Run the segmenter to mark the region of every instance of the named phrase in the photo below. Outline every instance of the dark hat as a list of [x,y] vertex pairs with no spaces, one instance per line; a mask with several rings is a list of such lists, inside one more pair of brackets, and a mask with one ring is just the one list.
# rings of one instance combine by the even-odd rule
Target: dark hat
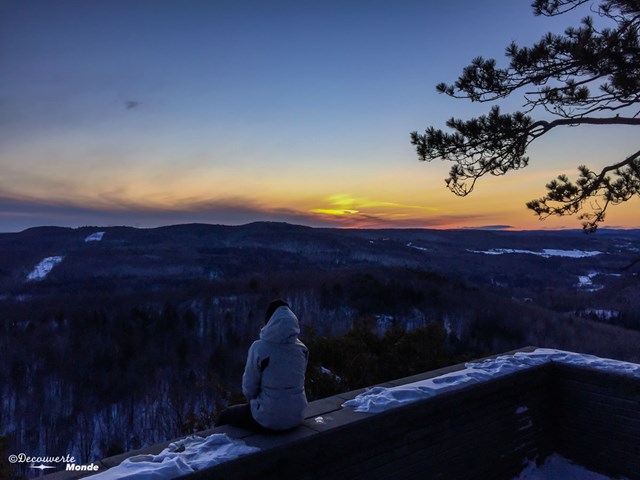
[[274,313],[276,309],[282,306],[290,307],[289,306],[285,301],[284,301],[280,299],[275,299],[277,300],[274,300],[268,305],[265,316],[265,325],[266,325]]

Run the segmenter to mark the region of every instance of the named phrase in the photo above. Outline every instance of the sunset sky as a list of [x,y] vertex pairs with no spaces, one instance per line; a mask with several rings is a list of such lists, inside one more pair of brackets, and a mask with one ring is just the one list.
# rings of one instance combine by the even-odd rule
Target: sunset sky
[[[544,184],[561,172],[573,176],[578,165],[600,166],[621,160],[637,149],[632,128],[581,127],[552,132],[530,148],[531,166],[506,176],[483,179],[469,197],[457,198],[444,187],[450,164],[418,162],[408,135],[432,125],[440,127],[452,116],[465,118],[487,112],[489,107],[438,95],[434,86],[441,81],[452,82],[475,55],[503,59],[504,48],[513,40],[527,45],[548,31],[560,32],[588,12],[583,11],[551,19],[533,16],[528,1],[507,0],[446,2],[354,0],[297,1],[93,0],[0,0],[0,231],[17,231],[34,226],[130,225],[144,227],[193,222],[239,224],[262,220],[283,221],[314,226],[460,228],[580,228],[579,220],[571,217],[540,222],[523,204],[544,194]],[[606,227],[640,228],[638,198],[610,210]],[[508,112],[520,106],[520,97],[503,105]]]

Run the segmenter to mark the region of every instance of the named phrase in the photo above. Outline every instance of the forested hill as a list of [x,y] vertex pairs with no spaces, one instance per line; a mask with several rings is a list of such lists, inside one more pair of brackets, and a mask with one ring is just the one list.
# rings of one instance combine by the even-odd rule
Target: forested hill
[[[438,275],[440,287],[454,280],[469,288],[486,289],[504,299],[515,300],[563,314],[570,313],[640,330],[640,297],[637,293],[639,264],[632,265],[640,256],[640,230],[603,230],[588,236],[579,231],[373,230],[319,229],[280,223],[261,222],[240,226],[191,224],[151,229],[120,227],[87,227],[76,229],[50,227],[34,228],[18,233],[0,234],[0,310],[4,324],[38,322],[31,312],[38,311],[41,319],[91,307],[96,311],[121,306],[177,305],[212,296],[229,295],[303,295],[310,301],[320,299],[328,305],[352,307],[353,300],[369,313],[388,315],[405,303],[413,308],[411,297],[393,293],[396,289],[411,288],[411,275]],[[341,290],[359,274],[371,275],[385,293],[369,296],[363,287],[360,301]],[[368,292],[376,291],[376,286],[368,285]],[[419,295],[429,297],[429,292],[421,291]]]
[[20,233],[0,234],[0,299],[26,298],[48,294],[57,295],[76,288],[78,282],[87,290],[122,292],[154,284],[156,290],[185,283],[202,284],[213,281],[230,281],[247,278],[267,278],[285,272],[334,272],[375,265],[405,267],[426,270],[481,285],[497,285],[534,299],[548,288],[574,289],[576,285],[588,286],[585,275],[593,285],[608,286],[635,272],[631,269],[623,270],[640,252],[640,231],[603,230],[594,235],[586,235],[579,231],[534,231],[520,232],[465,230],[449,231],[425,230],[365,230],[319,229],[279,223],[254,223],[238,227],[198,224],[146,229],[120,227],[67,229],[51,227],[33,228]]
[[149,229],[119,227],[35,228],[19,233],[0,234],[0,347],[5,361],[0,363],[0,439],[14,451],[74,454],[83,461],[161,441],[209,423],[217,410],[237,394],[246,351],[258,332],[266,303],[277,296],[287,299],[302,322],[302,339],[310,345],[311,361],[307,387],[311,397],[386,380],[463,358],[508,350],[532,343],[638,362],[640,338],[640,264],[631,265],[640,255],[640,231],[603,230],[590,236],[578,231],[545,232],[317,229],[279,223],[256,223],[242,226],[186,225]]

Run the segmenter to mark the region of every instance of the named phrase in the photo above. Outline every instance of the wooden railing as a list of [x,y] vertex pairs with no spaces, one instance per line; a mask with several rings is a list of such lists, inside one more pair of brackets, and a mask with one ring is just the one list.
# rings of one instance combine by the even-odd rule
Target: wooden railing
[[[433,397],[377,414],[359,413],[340,405],[362,391],[353,391],[310,403],[304,424],[294,431],[282,434],[258,434],[231,427],[220,427],[199,434],[224,433],[258,447],[262,451],[182,477],[186,479],[384,479],[388,478],[466,480],[479,479],[512,480],[529,460],[542,459],[554,451],[577,463],[612,476],[624,476],[632,480],[640,480],[640,378],[616,373],[569,365],[548,363],[476,383],[445,389]],[[435,377],[466,368],[462,364],[390,382],[383,386],[395,386]],[[130,456],[141,453],[158,453],[167,446],[167,442],[136,451],[104,459],[98,464],[103,468],[111,468]],[[80,476],[69,471],[45,477],[52,480],[66,480]],[[532,346],[518,351],[533,351]]]

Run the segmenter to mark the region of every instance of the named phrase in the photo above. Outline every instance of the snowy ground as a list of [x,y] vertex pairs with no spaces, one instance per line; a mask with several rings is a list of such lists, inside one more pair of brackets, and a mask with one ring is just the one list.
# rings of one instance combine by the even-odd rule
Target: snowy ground
[[411,242],[410,242],[406,244],[406,246],[412,248],[422,251],[429,251],[429,249],[424,247],[422,247],[415,245]]
[[612,477],[605,476],[601,474],[593,472],[581,466],[575,464],[563,457],[557,454],[553,454],[547,458],[543,464],[537,467],[533,461],[524,469],[518,477],[513,480],[612,480]]
[[62,262],[63,258],[62,256],[52,256],[44,259],[37,265],[35,267],[32,272],[28,274],[26,278],[28,281],[41,280],[45,278],[55,266]]
[[602,252],[598,251],[567,250],[553,249],[544,249],[538,252],[529,250],[511,249],[499,249],[481,250],[474,250],[468,249],[469,252],[490,255],[515,254],[529,254],[543,257],[544,258],[558,257],[581,258],[590,257],[602,254]]
[[101,241],[103,238],[106,232],[101,231],[103,232],[96,232],[87,236],[84,241],[87,242]]
[[595,285],[592,279],[599,275],[598,272],[589,272],[587,275],[578,276],[578,282],[576,285],[577,288],[585,290],[591,292],[600,290],[605,287],[602,285]]

